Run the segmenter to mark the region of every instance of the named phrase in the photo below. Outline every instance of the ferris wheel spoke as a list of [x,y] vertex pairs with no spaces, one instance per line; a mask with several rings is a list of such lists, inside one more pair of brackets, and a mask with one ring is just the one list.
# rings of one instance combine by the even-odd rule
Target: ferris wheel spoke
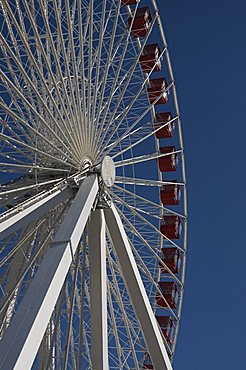
[[[120,74],[125,56],[125,55],[127,51],[128,45],[130,38],[132,26],[131,22],[126,38],[123,50],[121,54],[121,58],[117,67],[117,71],[115,77],[114,75],[114,80],[111,88],[109,98],[106,104],[106,108],[103,115],[101,123],[101,126],[98,132],[96,139],[96,141],[102,136],[104,139],[103,130],[108,113],[111,103],[113,96],[114,91],[117,85]],[[135,18],[139,3],[138,2],[135,8],[133,18]],[[102,141],[100,138],[100,142]],[[99,148],[101,145],[100,143]]]
[[[40,70],[39,66],[38,66],[34,56],[32,53],[28,44],[28,40],[24,37],[25,33],[23,33],[19,26],[11,9],[9,5],[9,4],[4,1],[4,6],[7,13],[11,17],[11,21],[15,24],[15,26],[18,31],[18,33],[22,39],[24,45],[26,49],[27,53],[28,56],[35,67],[37,72],[38,72],[39,77],[45,86],[46,86],[46,84],[42,73]],[[41,42],[38,38],[39,43],[39,47],[43,50],[43,47]],[[38,35],[36,29],[35,24],[34,27],[34,31],[36,31],[36,35]],[[29,10],[28,6],[26,6],[26,10],[28,11]],[[51,70],[50,69],[51,77],[53,74]],[[47,68],[50,68],[49,64],[47,64]],[[48,130],[52,130],[47,125]],[[47,92],[49,92],[48,88],[47,87]],[[43,121],[45,125],[46,125],[45,121]],[[42,54],[46,55],[44,52]],[[55,124],[57,123],[54,120]],[[29,20],[32,20],[32,16],[31,19]],[[56,85],[56,81],[55,84],[53,85]],[[24,5],[26,5],[25,2]],[[27,102],[26,99],[25,102]],[[18,94],[18,89],[17,92]],[[29,107],[30,109],[30,104]]]
[[82,7],[81,0],[78,0],[78,10],[79,36],[80,52],[79,50],[80,64],[80,70],[81,68],[80,75],[82,88],[81,86],[81,99],[83,104],[83,108],[82,110],[83,116],[82,116],[84,124],[81,129],[86,144],[87,138],[87,133],[84,127],[85,127],[86,118],[87,104],[86,98],[85,77],[84,58],[85,58],[84,51],[84,42],[85,36],[83,32],[82,19]]
[[[152,131],[146,134],[142,135],[141,139],[140,139],[133,143],[128,146],[119,152],[112,156],[113,160],[114,159],[126,152],[138,145],[142,143],[145,140],[154,135],[160,130],[164,128],[177,120],[178,116],[174,117],[174,118],[155,129],[154,127],[154,130],[152,125]],[[128,134],[131,135],[132,135],[132,133]]]
[[95,75],[95,79],[93,95],[92,102],[93,102],[92,109],[91,121],[92,123],[91,138],[90,140],[92,143],[95,135],[94,125],[96,106],[97,99],[98,93],[98,87],[100,74],[101,60],[102,51],[103,45],[103,40],[105,33],[105,20],[106,12],[107,0],[103,0],[102,3],[102,12],[100,24],[99,39],[99,44],[98,48],[97,57],[96,56],[97,61]]
[[[155,17],[152,22],[151,27],[146,38],[145,39],[140,50],[137,58],[135,59],[130,71],[127,71],[125,77],[123,78],[124,80],[127,76],[126,81],[124,81],[124,86],[120,94],[116,103],[116,105],[111,115],[110,116],[110,122],[114,122],[116,113],[119,109],[120,105],[129,85],[132,78],[135,70],[139,62],[139,59],[141,55],[148,40],[149,35],[150,35],[155,23],[156,17]],[[138,97],[142,92],[143,87],[147,81],[147,79],[146,79],[140,88],[139,93],[137,93]],[[106,138],[107,131],[105,131],[103,135],[99,145],[101,145],[101,143],[103,143],[105,136]],[[117,85],[120,86],[122,85],[122,81],[117,81]],[[107,107],[109,107],[111,103],[112,99],[107,103]],[[102,126],[104,125],[106,117],[104,116],[105,118],[102,122]],[[115,91],[113,91],[111,96],[113,97],[115,93]],[[130,28],[128,32],[130,33],[131,31],[131,25]],[[135,14],[135,13],[134,13],[133,18],[134,20]],[[155,67],[154,65],[153,69],[153,71]],[[117,90],[118,86],[116,89]]]
[[[63,35],[62,28],[61,20],[59,16],[59,14],[61,14],[58,9],[56,1],[53,2],[54,8],[54,13],[56,18],[58,35],[59,35],[59,39],[64,60],[64,62],[66,73],[66,77],[68,81],[69,88],[71,99],[71,104],[67,93],[67,89],[66,88],[65,93],[67,98],[67,102],[71,116],[75,118],[74,120],[74,124],[73,128],[79,137],[78,142],[80,141],[82,144],[82,138],[80,137],[80,133],[78,130],[79,124],[80,126],[79,120],[80,116],[78,115],[77,106],[75,99],[73,85],[71,79],[71,75],[69,67],[69,63],[66,50],[65,49],[65,43]],[[68,22],[68,32],[70,38],[71,35],[71,23],[70,25],[71,20],[67,18]],[[72,58],[74,57],[75,59],[74,51],[72,51]],[[70,47],[74,47],[71,43],[71,38],[70,41]],[[78,145],[78,151],[81,147],[81,145]],[[74,59],[73,64],[75,68],[75,61]],[[77,76],[76,74],[75,78],[75,80]],[[74,113],[73,111],[74,108]]]
[[94,0],[90,0],[89,11],[89,26],[88,55],[88,71],[87,78],[88,82],[87,89],[87,97],[88,101],[87,110],[87,120],[88,140],[88,146],[91,147],[91,129],[92,131],[91,122],[91,113],[92,83],[92,67],[93,39],[93,24],[94,26],[93,20],[93,16]]
[[156,215],[156,212],[161,211],[161,213],[166,214],[173,214],[178,216],[182,218],[186,218],[186,216],[169,208],[164,207],[164,206],[153,202],[148,199],[143,197],[124,188],[116,185],[113,186],[121,192],[123,192],[129,195],[134,199],[138,199],[143,203],[145,207],[147,207],[147,205],[154,207],[153,213],[154,211],[154,215]]
[[20,173],[26,174],[27,171],[25,170],[27,169],[31,171],[46,171],[62,173],[66,173],[66,174],[70,173],[70,170],[55,168],[39,166],[40,165],[34,166],[36,165],[20,165],[12,163],[6,163],[0,162],[0,167],[1,165],[2,172],[8,172],[21,174]]
[[175,151],[167,153],[156,153],[144,155],[137,157],[115,162],[115,167],[119,167],[129,165],[135,164],[143,162],[150,160],[156,159],[168,156],[171,156],[172,154],[176,154],[184,152],[181,150],[175,150]]
[[[29,77],[25,70],[22,66],[20,62],[16,57],[10,48],[6,40],[0,35],[1,40],[4,44],[5,47],[9,52],[12,58],[15,62],[21,72],[23,77],[24,77],[27,82],[27,86],[28,88],[32,87],[32,91],[34,91],[38,100],[41,102],[43,107],[45,107],[45,111],[49,116],[50,118],[59,130],[63,137],[67,140],[67,139],[62,130],[65,126],[64,121],[60,113],[57,109],[57,105],[54,100],[48,88],[47,87],[47,92],[49,95],[49,97],[54,104],[53,106],[55,107],[59,115],[62,125],[62,127],[58,126],[51,111],[48,108],[46,103],[38,91],[37,88],[33,82]],[[22,119],[25,120],[25,117],[22,111],[22,109],[16,100],[14,96],[13,98],[18,109],[20,115],[21,114]],[[17,83],[18,89],[18,91],[20,91],[23,97],[24,92],[22,88]],[[32,120],[31,115],[31,110],[27,106],[29,113],[29,120]],[[38,101],[35,103],[32,97],[32,105],[33,107],[37,105]],[[68,132],[67,130],[68,135],[70,135]],[[70,149],[73,150],[73,148]]]
[[[183,285],[179,278],[174,274],[161,258],[159,254],[156,252],[160,252],[158,250],[156,251],[154,247],[152,247],[146,239],[140,234],[142,233],[137,230],[138,229],[132,226],[132,225],[122,211],[116,206],[119,213],[121,217],[125,222],[127,226],[127,228],[131,233],[135,234],[151,253],[152,259],[154,258],[156,262],[157,260],[159,264],[159,265],[165,268],[173,279],[177,282],[178,286],[182,286]],[[140,255],[139,253],[132,243],[130,243],[135,255],[137,256],[141,264],[140,263],[141,268],[155,286],[157,290],[158,288],[159,290],[158,286],[154,280],[153,280],[151,275]]]
[[125,201],[121,199],[115,194],[114,195],[114,199],[115,197],[118,202],[118,203],[123,205],[132,213],[136,216],[153,230],[161,237],[164,237],[164,239],[174,246],[178,248],[181,252],[182,251],[184,250],[177,244],[172,240],[168,238],[163,234],[161,232],[157,227],[150,222],[149,221],[148,219],[140,214],[135,210],[130,207],[129,206]]
[[[20,117],[12,110],[5,104],[0,101],[0,107],[4,109],[4,111],[15,120],[19,121],[27,130],[35,135],[39,138],[44,142],[54,149],[55,149],[55,152],[59,152],[62,156],[67,158],[68,160],[72,159],[65,154],[67,153],[63,151],[49,139],[46,137],[33,127],[27,122]],[[43,118],[40,120],[43,121]],[[64,145],[62,142],[62,146]]]
[[[61,45],[61,40],[57,38],[57,49],[55,46],[55,42],[53,39],[52,34],[49,23],[48,16],[47,12],[45,11],[44,6],[42,1],[40,1],[40,6],[42,14],[43,19],[47,33],[47,35],[52,52],[56,65],[59,82],[62,86],[62,90],[65,97],[65,102],[63,97],[62,97],[58,88],[58,84],[53,76],[52,72],[48,75],[52,77],[53,87],[57,93],[58,103],[62,106],[64,114],[66,118],[66,122],[64,122],[64,127],[68,136],[71,140],[76,151],[79,149],[78,142],[76,139],[76,135],[72,135],[74,128],[76,131],[76,126],[74,123],[74,118],[70,104],[70,100],[67,93],[67,89],[65,85],[65,81],[66,77],[63,75],[61,67],[59,60],[59,49]],[[67,104],[69,113],[67,111],[65,104]],[[64,121],[59,112],[60,119],[61,117],[62,122]],[[55,108],[58,104],[54,104]],[[52,94],[50,99],[53,99]],[[57,14],[56,10],[54,14]],[[57,4],[54,2],[55,6]]]
[[[10,143],[10,140],[2,140],[2,142],[6,144],[4,152],[2,151],[0,151],[0,158],[5,158],[11,163],[25,164],[30,162],[33,158],[31,157],[30,153],[25,152],[27,151],[17,149],[16,145]],[[0,134],[0,139],[2,136],[2,134]],[[10,150],[11,147],[11,152]]]
[[[115,20],[113,27],[109,49],[108,53],[106,54],[108,55],[104,69],[105,68],[101,85],[101,90],[100,94],[101,96],[99,100],[97,111],[96,122],[96,123],[98,127],[99,115],[101,114],[101,110],[105,94],[106,84],[108,78],[108,74],[110,66],[111,65],[113,60],[114,60],[114,56],[112,56],[112,53],[116,34],[118,21],[119,16],[120,12],[120,7],[121,5],[119,1],[117,6]],[[99,126],[98,129],[100,129]],[[95,147],[94,150],[95,152]]]
[[[37,153],[43,156],[50,158],[54,161],[58,161],[57,162],[70,167],[74,165],[72,164],[55,156],[41,150],[35,147],[32,147],[24,142],[25,141],[20,141],[3,134],[0,133],[0,139],[2,139],[4,141],[9,144],[12,142],[30,150],[30,152],[35,153]],[[0,155],[3,155],[2,152]]]
[[[49,24],[47,20],[48,15],[44,8],[42,1],[41,0],[40,5],[44,23],[48,32],[48,40],[52,49],[53,54],[55,57],[56,64],[60,78],[60,82],[62,82],[64,88],[64,79],[61,72],[60,64],[58,60],[59,59],[57,53],[56,49],[54,46],[53,38],[51,36]],[[50,77],[54,76],[53,75],[51,68],[50,63],[46,56],[46,54],[41,42],[40,36],[36,27],[35,28],[35,23],[33,19],[32,20],[32,25],[34,29],[36,37],[37,40],[41,50],[42,50],[42,54],[45,60],[50,73]],[[65,107],[63,101],[63,100],[60,95],[58,89],[56,89],[56,92],[58,92],[58,97],[60,97],[59,102],[62,104],[64,113],[65,114],[67,115]],[[57,85],[56,81],[53,78],[54,87],[58,86]],[[25,0],[25,6],[27,13],[28,11],[27,7],[28,7]],[[67,116],[67,125],[70,121]],[[58,111],[60,118],[61,118],[59,111]],[[60,28],[58,26],[58,32]],[[72,138],[72,139],[74,143],[74,138]],[[66,128],[66,123],[64,127]],[[56,107],[56,104],[53,105]],[[59,21],[57,24],[59,25]],[[63,118],[62,121],[64,123]],[[59,12],[55,13],[56,14]],[[70,132],[69,135],[70,137]]]
[[113,131],[107,139],[103,146],[105,148],[109,147],[110,148],[106,151],[107,155],[123,140],[124,140],[125,136],[126,135],[133,130],[140,121],[150,112],[152,112],[155,105],[158,101],[163,95],[163,93],[167,93],[171,88],[173,85],[172,81],[167,88],[150,104],[147,107],[143,112],[142,114],[139,114],[137,120],[135,120],[133,124],[128,127],[125,131],[120,137],[115,139],[114,143],[110,143],[111,139],[114,137],[123,121],[127,116],[129,112],[133,107],[137,100],[140,96],[143,91],[144,87],[144,85],[142,85],[142,86],[138,92],[134,97],[131,102],[124,110],[120,115],[120,120],[115,127]]
[[7,161],[10,161],[11,164],[11,161],[13,165],[15,163],[20,166],[26,162],[23,162],[23,159],[21,160],[18,159],[14,152],[12,152],[8,151],[8,154],[2,153],[0,153],[1,160],[2,159],[6,158]]
[[27,191],[33,189],[38,189],[41,187],[49,185],[56,183],[58,183],[62,181],[62,178],[58,178],[54,180],[45,181],[41,182],[36,182],[36,183],[31,185],[27,185],[23,187],[16,187],[16,186],[12,188],[11,185],[1,185],[1,189],[4,191],[0,191],[0,198],[5,197],[11,194],[23,191]]
[[[76,90],[75,92],[77,104],[78,114],[79,119],[78,126],[78,134],[80,138],[80,142],[83,147],[85,144],[85,134],[83,128],[82,119],[83,121],[83,115],[81,107],[81,96],[79,89],[79,61],[76,60],[76,52],[75,41],[73,37],[74,27],[74,20],[75,16],[76,8],[76,1],[74,2],[73,15],[73,20],[71,23],[70,20],[70,10],[67,2],[66,1],[67,15],[67,21],[69,25],[69,32],[70,44],[72,45],[70,53],[72,53],[73,67],[75,83]],[[80,60],[81,63],[83,63],[83,60]],[[80,47],[84,47],[81,44]],[[83,102],[85,100],[83,99],[82,99]],[[86,108],[82,109],[85,110]],[[68,60],[70,59],[69,57]]]
[[177,182],[167,181],[163,180],[163,181],[158,180],[133,178],[120,176],[116,176],[115,183],[125,184],[143,186],[147,186],[160,187],[164,185],[174,185],[176,184],[180,186],[185,186],[185,184],[181,182]]

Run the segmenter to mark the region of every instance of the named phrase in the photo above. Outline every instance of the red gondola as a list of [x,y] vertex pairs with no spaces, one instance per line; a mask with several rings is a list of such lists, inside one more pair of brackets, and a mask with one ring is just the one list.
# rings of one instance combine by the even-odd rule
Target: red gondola
[[171,172],[176,170],[178,162],[178,154],[176,153],[172,153],[176,151],[176,149],[174,146],[170,146],[168,147],[160,147],[160,152],[163,153],[169,153],[171,154],[158,158],[160,172]]
[[174,324],[172,319],[168,316],[156,316],[157,321],[164,336],[169,344],[172,344],[173,340],[173,330]]
[[128,5],[137,4],[138,0],[121,0],[121,3],[124,5]]
[[[151,24],[152,20],[151,12],[150,11],[149,7],[144,7],[142,8],[138,8],[134,19],[133,22],[131,31],[135,37],[145,37],[147,34]],[[130,27],[133,18],[129,18],[128,22],[129,26]]]
[[166,138],[171,138],[173,135],[173,131],[175,127],[175,122],[167,123],[173,118],[171,113],[169,112],[165,112],[163,113],[157,113],[155,116],[154,124],[154,128],[155,130],[160,127],[164,125],[166,125],[164,127],[157,131],[155,133],[157,139]]
[[[165,247],[163,248],[162,249],[162,260],[165,264],[170,270],[171,272],[175,274],[179,272],[179,270],[181,262],[181,255],[179,250],[175,247]],[[161,272],[164,273],[169,273],[169,271],[160,263]]]
[[144,48],[143,52],[139,59],[140,64],[144,72],[148,73],[149,72],[153,69],[153,71],[160,71],[161,69],[161,62],[159,59],[161,51],[157,43],[153,44],[147,45]]
[[182,228],[181,220],[179,216],[172,215],[170,216],[163,216],[162,225],[161,223],[160,230],[165,237],[169,239],[179,239],[181,234],[181,226]]
[[154,367],[153,367],[151,359],[149,354],[148,353],[144,361],[144,363],[142,369],[154,369]]
[[[165,93],[166,86],[167,86],[165,78],[159,78],[155,79],[151,79],[149,82],[149,87],[147,88],[150,104],[153,104],[156,101],[156,103],[154,104],[166,104],[168,100],[167,93],[166,91]],[[159,96],[161,97],[157,100],[157,102],[156,100]]]
[[[163,205],[178,205],[179,203],[180,198],[181,194],[180,187],[178,184],[166,184],[168,185],[163,185],[160,192],[161,202],[162,200]],[[175,181],[170,181],[173,182]]]
[[160,282],[158,283],[163,296],[165,299],[166,300],[163,299],[159,293],[160,292],[157,292],[156,297],[156,301],[158,305],[164,308],[169,306],[173,309],[175,309],[177,305],[178,295],[178,289],[177,285],[173,282]]

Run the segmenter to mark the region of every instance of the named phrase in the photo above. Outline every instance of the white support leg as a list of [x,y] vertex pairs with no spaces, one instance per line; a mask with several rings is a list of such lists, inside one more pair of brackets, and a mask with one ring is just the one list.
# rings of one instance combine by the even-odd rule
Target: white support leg
[[96,175],[92,175],[84,180],[71,206],[60,227],[52,244],[42,262],[37,273],[34,278],[14,317],[6,331],[0,343],[0,370],[7,370],[5,369],[25,370],[30,369],[34,360],[56,302],[63,285],[74,255],[85,226],[98,191],[98,181]]
[[107,284],[106,267],[106,256],[105,221],[103,211],[99,209],[92,212],[89,228],[89,256],[90,278],[90,304],[91,320],[92,340],[91,338],[92,346],[92,366],[93,370],[109,370],[108,359],[108,350],[107,327],[107,293],[106,288]]
[[114,205],[112,205],[112,208],[104,210],[105,218],[108,230],[112,240],[120,265],[123,277],[127,287],[133,305],[137,316],[138,317],[153,365],[156,370],[162,369],[163,370],[172,370],[171,364],[153,312],[147,295],[139,272],[123,225],[119,215]]
[[11,216],[11,211],[9,216],[5,217],[2,221],[0,218],[0,239],[4,239],[12,233],[16,231],[30,222],[35,220],[43,215],[53,208],[67,199],[72,196],[72,191],[68,188],[63,189],[59,189],[51,193],[47,193],[47,196],[43,197],[42,199],[30,204],[29,206],[23,207],[25,209],[21,209],[19,205],[17,208],[19,207],[19,211]]

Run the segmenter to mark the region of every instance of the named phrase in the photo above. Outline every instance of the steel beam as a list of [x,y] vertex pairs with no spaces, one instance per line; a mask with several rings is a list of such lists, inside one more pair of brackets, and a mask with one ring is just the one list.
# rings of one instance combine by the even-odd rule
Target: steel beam
[[16,206],[17,212],[11,216],[11,211],[9,217],[5,217],[1,223],[0,219],[0,239],[4,239],[12,233],[16,231],[30,222],[35,220],[40,217],[59,204],[71,197],[73,193],[69,188],[65,188],[61,189],[58,189],[50,194],[51,193],[47,192],[47,196],[45,196],[41,199],[28,205],[22,209],[22,205]]
[[98,180],[96,175],[92,175],[83,181],[77,194],[56,235],[52,244],[44,258],[34,278],[3,337],[0,343],[0,369],[3,370],[9,369],[24,370],[30,369],[34,360],[52,313],[72,261],[98,191]]
[[172,370],[172,366],[169,359],[157,322],[152,309],[139,272],[123,225],[119,215],[114,205],[112,203],[112,208],[104,210],[106,224],[118,258],[124,280],[134,308],[138,319],[140,323],[142,330],[154,368],[157,370],[161,369],[164,370]]
[[91,219],[89,225],[89,258],[90,280],[90,301],[91,323],[92,336],[91,340],[92,344],[92,366],[93,370],[109,370],[108,359],[108,349],[107,326],[107,293],[106,289],[107,285],[106,266],[106,246],[105,223],[104,215],[102,210],[96,209],[91,215]]

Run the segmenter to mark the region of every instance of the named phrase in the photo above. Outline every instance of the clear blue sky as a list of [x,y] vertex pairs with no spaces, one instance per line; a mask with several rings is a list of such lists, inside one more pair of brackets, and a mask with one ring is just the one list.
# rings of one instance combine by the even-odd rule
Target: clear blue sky
[[158,2],[166,32],[176,80],[183,123],[189,193],[189,244],[185,295],[181,327],[174,364],[174,370],[246,370],[245,352],[246,296],[245,292],[246,280],[245,258],[246,254],[245,232],[246,226],[245,175],[245,149],[246,127],[245,118],[246,54],[245,41],[246,29],[245,24],[246,5],[245,1],[217,1],[177,0],[167,1],[159,0]]

